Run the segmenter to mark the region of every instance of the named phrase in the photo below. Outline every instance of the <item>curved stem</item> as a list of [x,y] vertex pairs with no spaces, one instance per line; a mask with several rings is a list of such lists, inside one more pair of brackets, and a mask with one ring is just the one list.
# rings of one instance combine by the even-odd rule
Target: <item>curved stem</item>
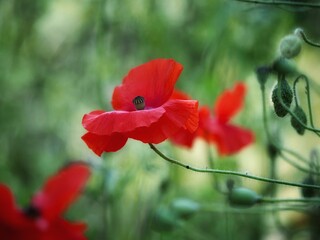
[[300,187],[316,189],[320,189],[320,186],[317,185],[303,184],[280,180],[267,178],[263,177],[255,176],[247,173],[243,173],[235,171],[227,170],[214,169],[204,168],[199,168],[188,165],[174,159],[170,158],[165,155],[152,144],[150,142],[149,145],[153,151],[157,153],[160,157],[169,162],[174,164],[196,172],[209,173],[223,174],[227,175],[231,175],[253,179],[259,181],[267,182],[277,184],[287,185],[289,186]]
[[299,33],[305,42],[310,45],[314,47],[316,47],[320,48],[320,44],[316,43],[315,43],[307,38],[307,37],[303,30],[299,28],[299,30],[298,28],[295,32]]

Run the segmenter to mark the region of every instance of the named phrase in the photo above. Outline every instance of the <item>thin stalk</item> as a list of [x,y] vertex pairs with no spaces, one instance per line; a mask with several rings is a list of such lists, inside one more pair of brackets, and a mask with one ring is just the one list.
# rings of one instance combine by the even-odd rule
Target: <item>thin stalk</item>
[[320,198],[301,198],[295,199],[289,198],[285,199],[269,198],[262,198],[260,199],[261,203],[290,203],[294,202],[305,203],[320,203]]
[[316,3],[298,2],[280,1],[282,0],[272,1],[254,0],[235,0],[239,2],[252,3],[256,4],[271,5],[283,5],[288,6],[301,7],[305,7],[320,8],[320,4]]
[[316,185],[304,184],[287,181],[285,181],[277,179],[273,179],[262,177],[257,176],[246,173],[228,170],[213,169],[205,168],[201,168],[190,166],[192,165],[185,164],[181,162],[166,156],[152,144],[149,143],[150,148],[162,158],[167,161],[171,163],[195,172],[207,173],[220,174],[230,175],[242,177],[251,179],[259,181],[267,182],[277,184],[286,185],[295,187],[299,187],[316,189],[320,189],[320,186]]
[[300,28],[295,31],[300,34],[304,41],[308,44],[314,47],[320,48],[320,44],[314,42],[309,39],[308,38],[302,29],[301,30]]

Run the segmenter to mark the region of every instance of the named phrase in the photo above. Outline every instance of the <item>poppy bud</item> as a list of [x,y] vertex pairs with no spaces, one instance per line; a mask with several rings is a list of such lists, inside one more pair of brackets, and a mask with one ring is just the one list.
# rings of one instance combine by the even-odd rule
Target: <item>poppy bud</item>
[[285,58],[279,58],[275,60],[272,66],[273,70],[276,71],[276,72],[284,75],[293,74],[297,72],[296,66],[293,61],[290,60]]
[[[301,195],[306,198],[310,198],[315,196],[316,195],[316,191],[315,189],[302,187],[301,190]],[[302,182],[304,184],[314,185],[315,183],[314,178],[311,176],[309,176],[305,178],[304,179]]]
[[268,66],[261,66],[257,68],[256,71],[257,78],[260,84],[260,85],[264,85],[268,78],[271,71],[270,67]]
[[285,105],[289,108],[291,104],[293,98],[293,94],[291,89],[289,85],[285,79],[283,79],[278,82],[278,83],[274,88],[272,92],[272,101],[274,105],[274,108],[276,115],[280,117],[284,117],[287,113],[288,112],[282,105],[278,96],[278,88],[280,91],[280,95],[282,100]]
[[250,207],[254,205],[260,201],[261,200],[261,196],[255,192],[253,190],[241,187],[237,187],[239,188],[234,188],[230,191],[229,196],[229,201],[231,205],[241,207]]
[[179,199],[175,199],[171,204],[171,206],[173,210],[177,216],[184,219],[188,219],[195,213],[200,209],[200,205],[196,202],[186,198],[181,198]]
[[[305,129],[304,127],[295,117],[291,116],[291,123],[292,127],[296,130],[298,134],[303,135],[305,131]],[[300,121],[306,125],[307,123],[307,119],[306,115],[301,107],[297,106],[296,106],[293,112],[297,117]]]
[[288,35],[283,38],[280,43],[280,52],[283,57],[287,58],[291,58],[295,57],[300,53],[301,49],[301,42],[300,38],[296,35],[294,34],[290,34],[292,35]]

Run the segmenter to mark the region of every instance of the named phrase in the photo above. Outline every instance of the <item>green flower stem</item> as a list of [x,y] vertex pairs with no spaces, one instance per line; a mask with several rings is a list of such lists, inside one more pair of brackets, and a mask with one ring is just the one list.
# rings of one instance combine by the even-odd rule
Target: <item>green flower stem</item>
[[[296,89],[296,85],[301,78],[303,78],[305,80],[306,86],[305,88],[307,97],[308,110],[309,114],[310,125],[314,128],[313,118],[312,109],[311,99],[310,92],[309,80],[308,79],[305,75],[302,74],[298,76],[294,82],[293,87],[293,91],[296,101],[296,105],[298,105],[297,100]],[[320,134],[316,132],[317,135],[320,136]]]
[[153,151],[159,155],[162,158],[167,161],[171,163],[185,168],[192,171],[197,172],[208,173],[221,174],[237,176],[252,179],[259,181],[267,182],[277,184],[287,185],[289,186],[300,187],[316,189],[320,189],[320,186],[316,185],[305,184],[297,183],[286,181],[261,177],[252,175],[247,173],[243,173],[235,171],[225,170],[216,169],[202,168],[192,167],[194,166],[189,165],[168,157],[165,155],[152,144],[149,143],[149,145]]
[[267,138],[268,142],[271,143],[271,137],[270,132],[268,127],[267,112],[266,108],[265,91],[265,86],[262,84],[260,84],[260,87],[262,99],[263,115],[263,121],[265,132],[266,130]]
[[[308,39],[306,35],[303,30],[299,28],[299,29],[296,30],[296,32],[300,34],[304,41],[308,44],[314,47],[316,47],[320,48],[320,44],[314,42]],[[318,6],[320,5],[318,4],[317,4]]]
[[[291,116],[295,118],[301,125],[302,126],[306,129],[311,131],[317,134],[318,136],[317,132],[318,134],[320,131],[320,129],[315,128],[311,127],[309,127],[302,122],[296,115],[296,114],[292,112],[290,108],[286,106],[286,105],[283,101],[282,97],[281,96],[281,90],[279,87],[277,93],[279,101],[283,108],[285,108]],[[281,81],[281,77],[285,77],[284,76],[280,76],[278,80],[279,81]]]
[[266,206],[257,206],[250,208],[243,208],[229,207],[225,205],[216,204],[212,205],[202,205],[199,211],[205,212],[226,213],[235,213],[256,214],[265,214],[266,212],[270,212],[277,211],[275,212],[282,211],[300,211],[304,213],[308,208],[309,207],[305,205],[293,206],[285,206],[287,207],[281,206],[274,206],[270,207]]
[[[299,2],[291,1],[292,2],[286,1],[280,1],[282,0],[273,1],[255,0],[235,0],[239,2],[252,3],[256,4],[271,5],[283,5],[288,6],[303,7],[320,8],[320,4],[316,3],[302,2],[304,1]],[[311,45],[310,42],[309,44]],[[308,41],[310,41],[309,39]]]
[[298,203],[320,203],[320,198],[307,198],[291,199],[290,198],[286,199],[267,198],[261,198],[261,203],[293,203],[291,202]]

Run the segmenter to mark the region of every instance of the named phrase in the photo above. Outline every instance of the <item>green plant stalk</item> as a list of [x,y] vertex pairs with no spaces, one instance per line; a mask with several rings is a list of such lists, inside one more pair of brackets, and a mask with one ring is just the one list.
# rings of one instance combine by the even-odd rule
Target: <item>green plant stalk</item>
[[[293,92],[297,107],[298,105],[296,90],[296,85],[300,79],[301,78],[303,78],[305,80],[306,86],[305,86],[307,98],[308,110],[309,114],[309,118],[310,124],[312,128],[316,128],[314,126],[313,120],[312,107],[310,93],[310,88],[308,79],[305,75],[301,74],[303,75],[299,75],[295,80],[293,84]],[[320,135],[320,134],[316,132],[315,132],[319,137]]]
[[294,202],[303,203],[320,203],[320,198],[302,198],[294,199],[290,198],[286,199],[268,198],[263,197],[263,198],[260,199],[260,203],[290,203]]
[[252,3],[256,4],[271,5],[276,5],[274,6],[281,5],[291,6],[300,7],[305,7],[320,8],[320,4],[315,3],[301,2],[293,2],[277,0],[278,1],[272,1],[254,0],[237,0],[235,1],[241,2]]
[[[305,42],[310,45],[314,47],[320,48],[320,44],[314,42],[308,39],[306,35],[302,29],[298,29],[299,33]],[[317,6],[312,6],[315,7]],[[319,5],[318,7],[320,7]]]
[[168,157],[165,155],[153,145],[154,144],[149,143],[150,148],[162,158],[167,161],[171,163],[185,168],[189,170],[196,172],[206,173],[221,174],[243,177],[259,181],[267,182],[277,184],[286,185],[296,187],[300,187],[316,189],[320,189],[320,186],[316,185],[303,184],[275,179],[265,178],[267,177],[261,177],[245,173],[235,171],[205,168],[200,168],[189,165]]

